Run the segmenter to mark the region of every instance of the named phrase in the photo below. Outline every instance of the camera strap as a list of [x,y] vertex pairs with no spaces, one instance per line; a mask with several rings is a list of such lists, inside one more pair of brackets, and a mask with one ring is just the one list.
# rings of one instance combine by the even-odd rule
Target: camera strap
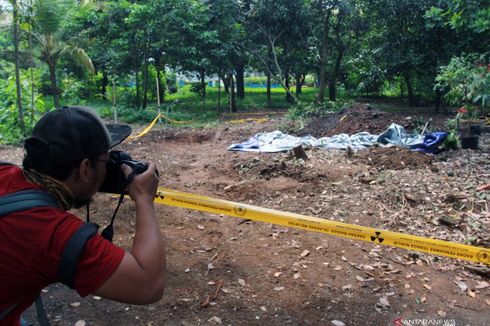
[[107,225],[101,233],[102,237],[111,242],[112,242],[114,234],[113,224],[118,210],[124,199],[125,193],[124,195],[124,192],[120,194],[119,198],[118,203],[113,214],[109,225]]

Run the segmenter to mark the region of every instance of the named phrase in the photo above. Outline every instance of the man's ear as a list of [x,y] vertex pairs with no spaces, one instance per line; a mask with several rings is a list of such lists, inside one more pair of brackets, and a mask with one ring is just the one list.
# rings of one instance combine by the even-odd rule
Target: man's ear
[[91,162],[88,158],[82,160],[79,166],[78,171],[78,176],[82,182],[90,182],[92,178],[94,171],[94,169]]

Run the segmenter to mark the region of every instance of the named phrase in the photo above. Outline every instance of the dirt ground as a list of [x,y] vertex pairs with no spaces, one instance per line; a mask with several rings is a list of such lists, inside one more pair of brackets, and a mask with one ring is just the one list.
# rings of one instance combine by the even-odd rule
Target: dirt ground
[[[160,302],[145,307],[117,303],[92,296],[81,298],[63,285],[53,284],[42,293],[45,306],[53,325],[168,325],[416,325],[486,325],[490,323],[490,271],[485,265],[362,242],[259,222],[158,205],[156,210],[166,245],[167,261],[167,284],[164,297]],[[127,151],[136,159],[156,161],[160,172],[160,186],[192,193],[338,221],[490,248],[490,191],[476,189],[490,182],[490,134],[481,134],[480,149],[447,151],[436,156],[414,152],[399,148],[371,148],[348,155],[345,151],[306,150],[308,160],[298,160],[289,153],[262,154],[226,151],[229,145],[246,140],[256,133],[276,130],[284,122],[280,114],[272,114],[265,123],[250,119],[237,123],[224,123],[210,128],[194,129],[157,126],[145,136],[121,145],[120,149]],[[342,132],[351,133],[362,131],[382,132],[392,121],[412,129],[417,122],[429,120],[427,114],[379,111],[366,104],[356,104],[350,109],[313,121],[301,131],[318,137]],[[127,199],[118,213],[114,243],[130,249],[134,229],[133,204]],[[97,194],[91,209],[91,218],[103,226],[108,223],[118,199],[106,194]],[[0,147],[0,158],[16,163],[21,163],[22,151],[19,147]],[[432,116],[431,127],[441,129],[447,116]],[[35,318],[32,308],[25,316],[34,322]],[[82,209],[78,214],[84,218],[85,213]]]

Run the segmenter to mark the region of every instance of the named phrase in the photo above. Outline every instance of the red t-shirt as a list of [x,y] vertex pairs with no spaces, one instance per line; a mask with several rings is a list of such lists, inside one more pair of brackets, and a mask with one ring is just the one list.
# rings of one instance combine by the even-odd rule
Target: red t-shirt
[[[19,325],[20,314],[33,303],[38,293],[46,286],[57,281],[58,267],[65,245],[72,235],[84,222],[74,215],[57,208],[49,207],[40,207],[13,213],[5,216],[0,216],[0,313],[13,305],[17,305],[9,315],[0,321],[0,325]],[[121,262],[124,255],[124,250],[107,241],[97,234],[88,240],[85,248],[78,262],[75,278],[75,289],[82,297],[94,292],[112,275]],[[27,182],[20,168],[10,165],[0,165],[0,196],[17,191],[29,189],[39,189],[40,187]]]

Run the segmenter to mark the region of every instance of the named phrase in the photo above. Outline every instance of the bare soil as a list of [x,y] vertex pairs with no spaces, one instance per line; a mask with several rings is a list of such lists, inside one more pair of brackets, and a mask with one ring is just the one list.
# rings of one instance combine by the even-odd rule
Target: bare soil
[[[269,224],[171,207],[157,206],[157,214],[166,244],[167,260],[167,284],[164,298],[159,302],[145,307],[118,303],[92,296],[82,298],[59,283],[48,287],[43,294],[45,306],[53,325],[361,325],[396,325],[395,320],[430,321],[435,325],[487,325],[490,321],[490,271],[485,265],[351,240]],[[490,182],[490,136],[484,133],[480,138],[480,149],[447,151],[436,156],[395,148],[373,148],[349,154],[343,151],[306,150],[308,160],[299,160],[289,153],[261,154],[226,151],[228,145],[246,140],[256,133],[276,130],[283,120],[280,115],[270,115],[269,121],[260,123],[251,118],[239,124],[226,122],[211,128],[193,129],[156,126],[149,134],[119,146],[137,159],[155,161],[159,167],[162,187],[275,209],[355,224],[490,248],[490,192],[476,188]],[[357,104],[350,109],[311,122],[302,132],[319,136],[366,131],[379,134],[393,122],[409,127],[414,121],[427,121],[427,114],[378,111],[365,104]],[[115,243],[130,249],[134,230],[133,204],[128,199],[119,211],[116,223]],[[91,208],[91,218],[102,225],[108,223],[118,199],[106,194],[97,194]],[[22,148],[0,146],[1,159],[21,163]],[[442,127],[446,116],[432,116],[432,125]],[[34,323],[35,316],[31,308],[25,316]],[[85,213],[82,209],[78,214],[84,218]]]

